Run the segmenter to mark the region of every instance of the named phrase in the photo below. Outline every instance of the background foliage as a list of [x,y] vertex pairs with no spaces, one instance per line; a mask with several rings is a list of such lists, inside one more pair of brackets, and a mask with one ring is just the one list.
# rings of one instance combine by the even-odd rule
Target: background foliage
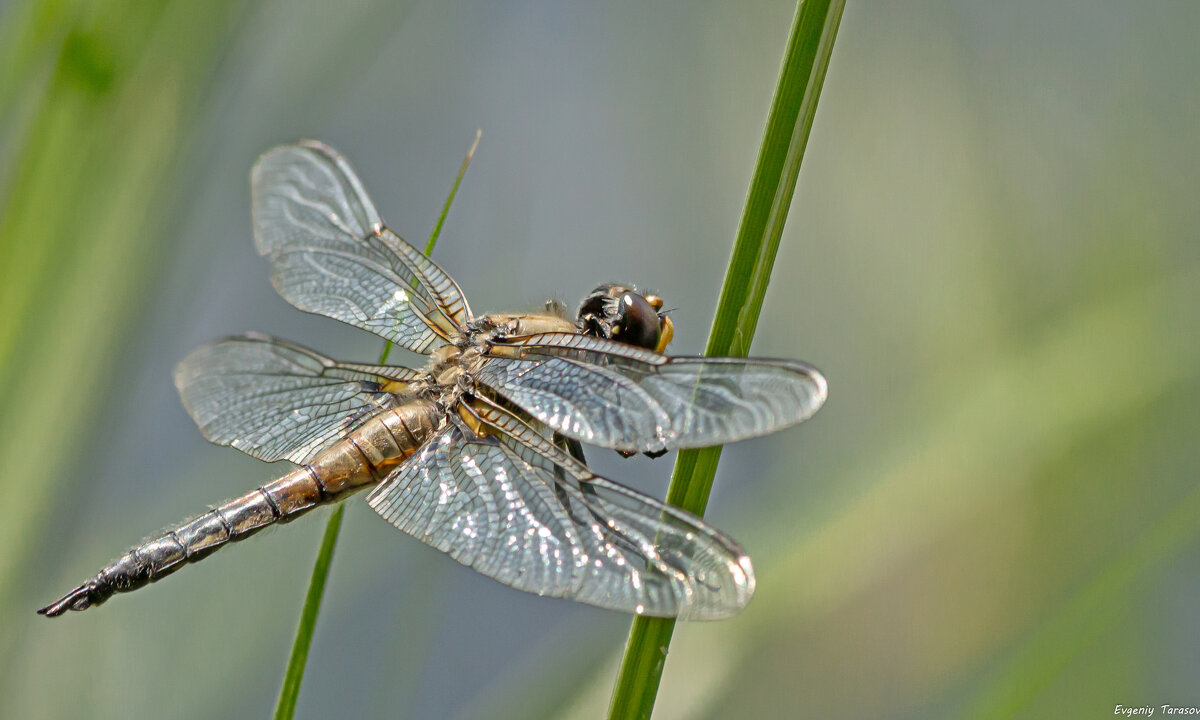
[[[1111,713],[1114,704],[1200,704],[1198,505],[1200,229],[1196,6],[1102,3],[1083,10],[1028,2],[859,3],[847,8],[752,353],[810,359],[829,375],[831,402],[803,429],[727,448],[707,515],[749,547],[760,573],[757,599],[734,621],[678,627],[655,717],[798,714],[903,718]],[[10,1],[0,12],[0,486],[9,505],[0,528],[0,717],[210,717],[214,703],[248,717],[271,712],[323,522],[314,517],[220,554],[164,583],[84,614],[47,622],[32,611],[146,535],[284,471],[204,444],[174,397],[169,370],[192,346],[242,329],[272,332],[345,359],[368,360],[379,351],[374,337],[293,311],[274,294],[251,244],[246,174],[255,155],[275,143],[315,135],[347,153],[397,231],[419,241],[434,224],[451,177],[477,126],[485,137],[434,255],[461,282],[477,311],[531,307],[548,294],[572,303],[599,281],[628,280],[654,288],[676,306],[677,352],[700,352],[746,188],[793,6],[789,3],[581,6],[469,3],[178,2]],[[404,538],[352,500],[296,716],[597,717],[606,705],[627,618],[509,591]],[[670,463],[592,453],[598,470],[661,494]]]

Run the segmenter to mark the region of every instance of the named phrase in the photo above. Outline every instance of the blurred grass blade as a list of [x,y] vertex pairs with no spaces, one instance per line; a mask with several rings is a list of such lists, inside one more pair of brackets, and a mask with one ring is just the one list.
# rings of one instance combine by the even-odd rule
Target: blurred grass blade
[[1161,570],[1164,564],[1195,543],[1198,529],[1195,519],[1200,513],[1200,487],[1175,504],[1157,523],[1146,528],[1125,551],[1118,554],[1074,596],[1055,612],[1049,614],[1010,655],[976,697],[970,708],[958,717],[990,720],[1032,714],[1030,703],[1106,630],[1116,624],[1148,582],[1148,577]]
[[[749,350],[785,222],[844,5],[844,0],[807,0],[798,4],[759,154],[706,349],[707,356],[745,356]],[[674,620],[638,617],[633,622],[610,705],[609,718],[650,718],[674,626]],[[720,447],[679,453],[666,501],[702,516],[720,455]]]
[[[314,567],[274,716],[275,720],[290,720],[294,714],[312,639],[343,518],[345,505],[341,504],[335,508],[328,521]],[[431,256],[448,212],[480,141],[481,131],[477,130],[474,141],[461,166],[424,250],[425,256]],[[393,344],[388,340],[381,353],[380,364],[385,363]]]
[[[52,2],[24,1],[4,6],[0,28],[0,287],[0,456],[6,458],[0,493],[21,499],[21,511],[8,513],[0,529],[0,615],[17,617],[17,602],[29,608],[27,592],[42,590],[46,523],[60,521],[61,498],[88,485],[88,473],[71,472],[91,448],[93,434],[77,430],[98,425],[98,406],[109,391],[112,369],[125,351],[142,307],[140,291],[154,281],[170,219],[182,202],[174,177],[194,127],[203,116],[215,74],[250,3],[241,0],[193,4]],[[0,697],[13,697],[11,668],[25,660],[9,650],[30,636],[24,623],[0,623]],[[61,421],[66,407],[77,425],[67,435],[48,435],[46,429]]]

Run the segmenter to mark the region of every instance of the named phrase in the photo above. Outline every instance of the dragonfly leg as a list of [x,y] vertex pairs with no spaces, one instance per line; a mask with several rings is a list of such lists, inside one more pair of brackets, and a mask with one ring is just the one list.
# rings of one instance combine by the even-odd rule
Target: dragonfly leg
[[586,460],[581,442],[555,433],[555,439],[561,442],[563,447],[571,454],[571,456],[582,464],[586,465]]
[[[553,488],[560,502],[570,515],[581,525],[593,523],[609,532],[607,518],[590,508],[586,509],[591,517],[589,521],[579,517],[575,511],[576,506],[562,485]],[[555,443],[569,452],[571,456],[582,464],[587,465],[582,444],[577,440],[555,433],[554,438]],[[609,540],[631,554],[635,558],[640,552],[636,545],[618,533],[610,533]],[[584,495],[595,496],[597,491],[588,483],[578,483],[579,491]],[[555,473],[565,485],[568,481],[562,468],[555,466]]]

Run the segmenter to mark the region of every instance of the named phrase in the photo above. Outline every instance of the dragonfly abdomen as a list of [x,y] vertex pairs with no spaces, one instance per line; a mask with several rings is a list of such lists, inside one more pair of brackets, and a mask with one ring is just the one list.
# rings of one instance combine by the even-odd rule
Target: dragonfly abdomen
[[265,485],[225,503],[133,549],[61,599],[39,610],[42,615],[57,616],[69,610],[82,610],[100,604],[116,593],[133,591],[170,574],[189,563],[199,561],[226,544],[246,538],[275,523],[288,522],[322,504],[336,502],[384,478],[390,470],[412,454],[433,434],[440,415],[436,405],[426,401],[414,401],[377,415],[305,465]]

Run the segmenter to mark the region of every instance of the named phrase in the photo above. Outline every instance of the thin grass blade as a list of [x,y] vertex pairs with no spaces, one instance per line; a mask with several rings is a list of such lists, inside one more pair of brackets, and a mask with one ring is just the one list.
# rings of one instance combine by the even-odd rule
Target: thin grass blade
[[[472,160],[481,139],[481,129],[477,129],[475,138],[456,176],[438,219],[424,250],[424,254],[429,258],[439,237],[443,224],[463,178]],[[380,357],[379,364],[385,364],[393,347],[393,343],[386,340]],[[416,288],[416,282],[414,278],[412,287]]]
[[[274,715],[275,720],[291,720],[294,714],[310,647],[342,521],[345,505],[340,505],[335,508],[328,521],[314,567],[289,661]],[[461,166],[424,250],[425,256],[430,256],[435,246],[445,219],[463,178],[480,142],[481,131],[477,130],[474,141]],[[385,364],[393,344],[388,340],[381,353],[379,363]]]
[[274,716],[275,720],[290,720],[294,714],[308,654],[310,648],[316,621],[321,605],[335,548],[344,516],[345,505],[338,505],[333,511],[326,526],[307,592],[300,621]]

